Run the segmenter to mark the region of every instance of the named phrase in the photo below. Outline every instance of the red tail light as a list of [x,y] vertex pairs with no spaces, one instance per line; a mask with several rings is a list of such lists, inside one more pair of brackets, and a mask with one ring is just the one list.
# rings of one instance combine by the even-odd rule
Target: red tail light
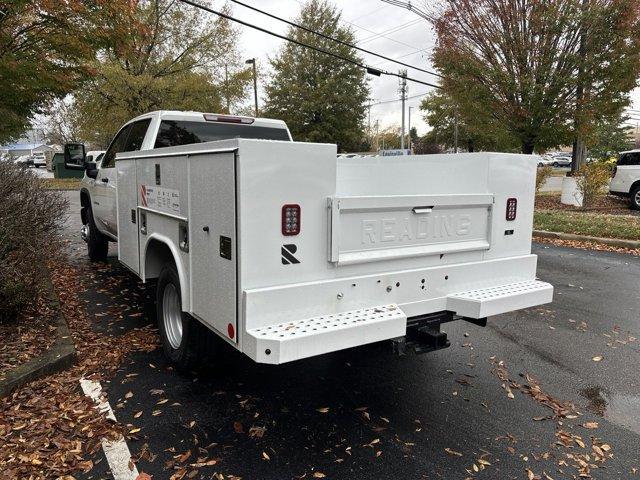
[[516,219],[517,211],[517,199],[515,198],[510,198],[507,200],[506,209],[506,220],[508,221],[512,221]]
[[282,207],[281,230],[283,235],[288,236],[298,235],[300,233],[301,223],[301,207],[297,204],[287,204]]

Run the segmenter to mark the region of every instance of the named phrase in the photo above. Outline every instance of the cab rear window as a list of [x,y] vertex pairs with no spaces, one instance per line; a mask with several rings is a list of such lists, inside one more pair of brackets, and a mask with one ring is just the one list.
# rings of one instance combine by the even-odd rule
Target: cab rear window
[[276,128],[234,124],[220,123],[162,120],[155,143],[155,148],[169,147],[227,139],[237,138],[260,139],[288,141],[290,140],[287,130],[283,128]]

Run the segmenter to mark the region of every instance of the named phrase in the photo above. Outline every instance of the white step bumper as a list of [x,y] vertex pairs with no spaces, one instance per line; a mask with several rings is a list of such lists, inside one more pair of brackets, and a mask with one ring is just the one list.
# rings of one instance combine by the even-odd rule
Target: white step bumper
[[245,352],[257,362],[278,364],[384,340],[404,336],[406,332],[406,315],[396,304],[375,307],[304,319],[287,323],[248,330],[245,339]]
[[[305,358],[380,341],[404,336],[406,332],[407,317],[403,310],[394,304],[319,316],[246,330],[243,340],[245,353],[256,361],[262,363],[278,364]],[[472,318],[481,318],[551,302],[554,288],[548,283],[533,280],[450,294],[446,297],[446,309],[457,315]]]
[[451,311],[458,315],[477,319],[552,302],[554,286],[542,281],[531,280],[527,281],[451,294],[447,296],[447,310]]

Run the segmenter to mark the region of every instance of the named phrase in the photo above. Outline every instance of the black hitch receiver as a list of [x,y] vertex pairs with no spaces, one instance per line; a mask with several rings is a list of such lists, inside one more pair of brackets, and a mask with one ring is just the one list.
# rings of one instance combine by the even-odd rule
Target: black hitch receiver
[[446,348],[450,346],[450,342],[447,338],[447,334],[440,331],[441,324],[457,320],[464,320],[482,327],[486,326],[487,322],[487,318],[477,319],[457,316],[448,311],[444,311],[431,314],[422,315],[413,317],[407,319],[407,325],[406,336],[397,338],[391,340],[393,352],[400,355],[406,354],[407,348],[418,354],[426,353]]

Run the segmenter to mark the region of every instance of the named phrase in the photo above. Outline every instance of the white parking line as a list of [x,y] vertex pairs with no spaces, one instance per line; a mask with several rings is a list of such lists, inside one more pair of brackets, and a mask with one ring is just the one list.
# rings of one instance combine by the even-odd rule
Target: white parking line
[[[137,468],[133,465],[133,470],[130,470],[129,463],[131,456],[130,452],[124,438],[112,442],[104,438],[100,440],[114,479],[115,480],[135,480],[138,476]],[[108,401],[104,400],[101,396],[102,390],[101,386],[99,382],[82,378],[80,383],[85,395],[89,396],[97,405],[101,412],[107,412],[107,417],[115,422],[115,416]]]

